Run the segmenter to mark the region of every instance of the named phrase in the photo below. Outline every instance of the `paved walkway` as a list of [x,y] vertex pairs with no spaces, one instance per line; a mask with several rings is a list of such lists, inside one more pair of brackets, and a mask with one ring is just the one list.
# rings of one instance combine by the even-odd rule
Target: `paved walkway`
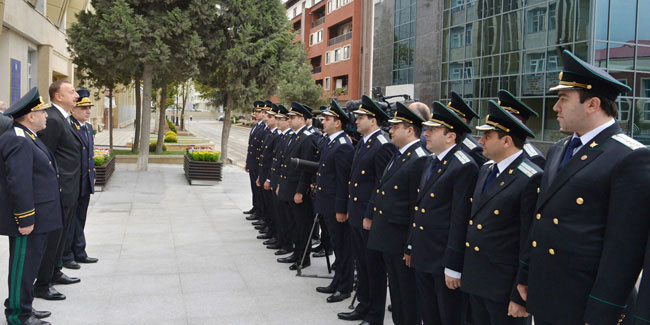
[[[277,263],[274,255],[255,238],[257,233],[244,218],[242,210],[250,208],[250,192],[247,175],[237,166],[225,166],[224,181],[216,186],[188,186],[180,165],[149,165],[150,172],[134,172],[134,165],[119,164],[105,191],[92,196],[86,232],[89,254],[100,259],[98,264],[84,265],[77,271],[64,269],[66,274],[81,277],[81,283],[67,286],[57,285],[57,289],[68,296],[67,300],[54,302],[36,299],[34,305],[38,310],[50,310],[54,314],[47,320],[55,324],[264,324],[357,324],[338,320],[335,313],[348,310],[350,299],[334,304],[325,303],[326,295],[317,293],[315,287],[329,284],[329,280],[296,277],[286,264]],[[0,279],[7,279],[8,240],[0,240]],[[305,272],[326,274],[325,259],[312,259],[312,265]],[[7,297],[7,285],[0,285],[0,297]]]

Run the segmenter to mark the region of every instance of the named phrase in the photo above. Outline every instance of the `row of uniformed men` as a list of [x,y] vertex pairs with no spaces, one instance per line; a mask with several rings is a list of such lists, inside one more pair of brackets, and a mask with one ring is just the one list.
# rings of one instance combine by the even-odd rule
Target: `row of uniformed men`
[[[463,304],[469,302],[473,324],[523,324],[527,315],[534,314],[536,324],[609,324],[625,321],[624,309],[633,310],[636,321],[649,322],[649,280],[643,279],[636,307],[626,305],[643,264],[650,224],[645,187],[650,177],[650,150],[622,133],[616,121],[615,97],[630,89],[601,70],[565,51],[559,85],[551,89],[559,98],[555,107],[561,132],[571,135],[552,146],[546,163],[542,154],[526,140],[535,136],[524,124],[535,112],[505,90],[498,93],[499,103],[490,101],[485,124],[476,127],[484,133],[477,145],[469,135],[471,118],[479,116],[454,92],[448,106],[434,101],[432,115],[424,104],[398,105],[392,119],[366,95],[362,99],[355,123],[363,137],[354,148],[343,130],[350,120],[334,100],[324,113],[322,139],[306,128],[305,120],[311,117],[311,109],[294,102],[290,110],[270,103],[257,102],[269,130],[261,122],[251,131],[265,134],[258,147],[253,140],[248,157],[262,162],[247,168],[269,199],[263,201],[265,220],[276,223],[273,234],[281,253],[294,252],[286,261],[300,263],[314,212],[324,216],[337,262],[335,277],[330,285],[316,290],[330,294],[329,303],[348,298],[352,289],[353,263],[357,270],[359,303],[353,312],[338,314],[339,318],[373,324],[383,323],[387,276],[395,324],[462,324],[467,321]],[[313,202],[309,194],[313,172],[289,167],[290,159],[318,160]],[[390,142],[378,126],[387,120],[392,124]],[[287,122],[275,137],[275,119]],[[419,140],[422,132],[427,144]],[[310,265],[307,257],[302,266]]]
[[77,269],[81,267],[77,263],[94,263],[99,261],[86,255],[83,231],[89,201],[94,185],[94,170],[92,128],[86,122],[90,116],[91,103],[88,90],[76,92],[70,82],[58,81],[50,86],[49,93],[52,105],[45,105],[35,86],[3,114],[13,118],[13,126],[0,136],[0,204],[2,216],[0,220],[0,234],[9,236],[10,247],[9,262],[9,296],[5,301],[5,315],[9,324],[51,324],[40,319],[51,315],[49,311],[38,311],[32,308],[34,296],[49,300],[62,300],[67,298],[54,288],[53,284],[69,284],[81,282],[79,278],[69,277],[60,271],[62,266]]

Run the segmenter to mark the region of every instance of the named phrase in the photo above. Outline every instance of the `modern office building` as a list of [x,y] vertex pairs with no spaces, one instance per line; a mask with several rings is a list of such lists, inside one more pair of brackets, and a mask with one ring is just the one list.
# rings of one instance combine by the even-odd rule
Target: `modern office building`
[[288,17],[296,34],[296,41],[303,41],[312,69],[312,75],[315,82],[323,87],[323,97],[330,98],[336,98],[340,101],[360,98],[361,94],[370,93],[372,42],[372,0],[289,0],[285,2]]
[[507,89],[538,111],[540,118],[530,120],[529,124],[539,140],[554,141],[561,137],[553,108],[555,96],[548,94],[546,89],[557,83],[562,50],[569,49],[583,59],[605,69],[616,78],[634,89],[619,99],[619,121],[626,133],[650,145],[650,21],[644,17],[650,10],[650,0],[449,0],[438,1],[414,0],[377,0],[375,6],[375,24],[373,78],[373,86],[381,86],[388,94],[411,91],[413,96],[429,103],[433,100],[446,100],[451,90],[458,91],[483,117],[487,109],[487,100],[495,98],[499,88]]

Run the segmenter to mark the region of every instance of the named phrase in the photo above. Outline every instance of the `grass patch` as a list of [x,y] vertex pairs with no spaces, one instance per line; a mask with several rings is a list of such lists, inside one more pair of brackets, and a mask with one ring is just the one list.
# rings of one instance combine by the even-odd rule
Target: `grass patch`
[[[138,155],[138,152],[133,152],[130,150],[114,150],[112,151],[114,155]],[[182,150],[184,151],[166,151],[158,155],[184,155],[186,151]],[[149,155],[155,155],[157,154],[149,152]]]

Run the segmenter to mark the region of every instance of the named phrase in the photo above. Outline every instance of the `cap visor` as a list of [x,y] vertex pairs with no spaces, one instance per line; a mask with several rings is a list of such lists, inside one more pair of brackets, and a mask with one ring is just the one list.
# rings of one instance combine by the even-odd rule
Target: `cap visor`
[[321,112],[321,115],[328,116],[334,116],[335,118],[335,115],[328,111],[325,111]]
[[397,124],[405,122],[404,121],[397,119],[389,119],[388,122],[393,124]]
[[298,114],[291,112],[290,112],[285,115],[289,116],[297,116]]
[[497,128],[493,126],[486,124],[482,125],[479,125],[474,128],[480,131],[486,131],[493,130],[497,130]]
[[554,93],[555,93],[561,90],[573,90],[582,89],[584,88],[570,86],[564,85],[559,85],[549,88],[549,92]]
[[425,126],[438,127],[443,126],[442,124],[432,121],[426,121],[421,124]]
[[351,113],[365,115],[369,115],[368,112],[361,110],[355,110]]

